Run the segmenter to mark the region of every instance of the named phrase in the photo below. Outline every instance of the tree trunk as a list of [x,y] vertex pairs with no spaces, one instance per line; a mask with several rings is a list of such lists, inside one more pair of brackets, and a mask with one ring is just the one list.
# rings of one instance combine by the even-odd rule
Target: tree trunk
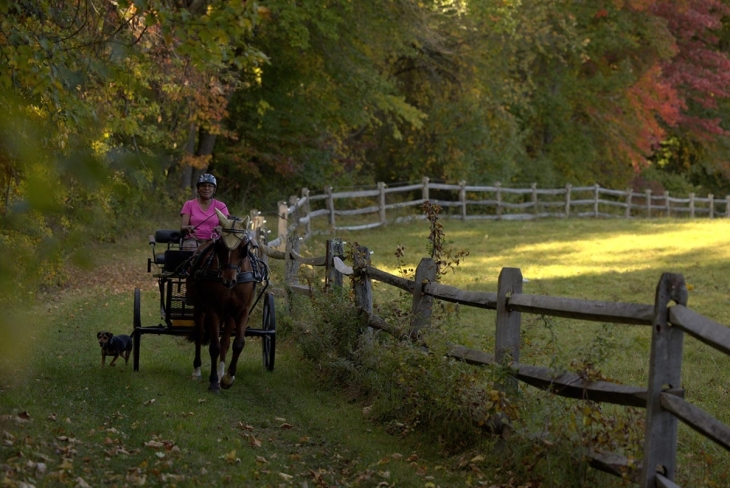
[[[188,138],[185,147],[185,156],[194,156],[195,152],[197,131],[195,123],[191,122],[189,127]],[[186,164],[181,168],[182,172],[180,186],[182,190],[193,188],[193,168],[188,164]]]

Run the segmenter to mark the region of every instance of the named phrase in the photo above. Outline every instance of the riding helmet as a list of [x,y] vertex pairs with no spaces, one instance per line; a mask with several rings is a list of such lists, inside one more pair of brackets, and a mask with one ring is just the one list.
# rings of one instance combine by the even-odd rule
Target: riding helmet
[[215,177],[211,174],[205,173],[206,174],[201,174],[197,182],[196,187],[202,185],[200,184],[209,183],[213,185],[213,186],[217,188],[217,182]]

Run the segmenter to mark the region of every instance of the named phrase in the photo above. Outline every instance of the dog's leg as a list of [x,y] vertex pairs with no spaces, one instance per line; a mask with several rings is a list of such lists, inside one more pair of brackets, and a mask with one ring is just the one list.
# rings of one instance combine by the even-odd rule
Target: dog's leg
[[119,354],[115,354],[111,362],[110,361],[110,366],[115,366],[115,363],[119,356]]

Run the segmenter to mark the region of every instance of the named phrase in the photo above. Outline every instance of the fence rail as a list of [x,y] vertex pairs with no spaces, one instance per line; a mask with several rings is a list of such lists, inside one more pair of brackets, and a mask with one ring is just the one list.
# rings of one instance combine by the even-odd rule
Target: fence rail
[[[272,241],[272,247],[283,246],[287,234],[301,225],[306,236],[311,235],[313,221],[326,219],[329,231],[347,231],[372,229],[390,222],[426,218],[418,212],[403,216],[392,216],[395,211],[421,206],[427,200],[448,210],[443,217],[467,220],[483,219],[494,220],[525,220],[543,218],[589,217],[597,218],[668,217],[687,217],[730,218],[730,195],[718,200],[712,194],[701,198],[692,193],[683,197],[671,196],[667,190],[660,195],[652,194],[651,189],[641,192],[603,188],[599,185],[574,187],[569,184],[562,188],[550,189],[539,188],[534,183],[528,188],[509,188],[497,183],[491,186],[468,185],[465,181],[455,184],[435,183],[425,176],[420,183],[390,187],[379,181],[376,189],[335,192],[332,187],[326,187],[322,193],[314,194],[307,188],[302,189],[300,197],[292,196],[288,202],[279,201],[279,241]],[[355,225],[338,225],[338,219],[369,216],[373,221]]]
[[[351,277],[355,304],[368,314],[368,326],[401,337],[419,341],[419,330],[429,326],[433,299],[496,311],[495,351],[491,353],[454,345],[448,355],[473,365],[505,368],[512,379],[501,385],[504,390],[514,391],[518,381],[560,396],[647,409],[644,445],[644,458],[638,466],[618,453],[590,452],[586,454],[592,467],[629,479],[645,487],[675,487],[678,420],[730,451],[730,428],[703,410],[685,400],[680,383],[684,332],[725,354],[730,354],[730,329],[686,307],[688,292],[681,274],[663,273],[657,286],[653,305],[601,301],[522,294],[522,272],[516,268],[502,268],[496,292],[475,292],[435,283],[436,265],[430,257],[422,259],[412,280],[393,275],[371,266],[367,247],[355,249],[352,267],[343,262],[343,244],[337,239],[328,240],[324,257],[302,258],[298,253],[300,239],[288,237],[283,253],[265,242],[265,234],[259,234],[262,238],[259,244],[262,258],[285,259],[287,290],[291,293],[312,294],[311,288],[298,284],[297,271],[300,264],[325,267],[325,291],[333,286],[342,286],[344,275]],[[549,368],[519,363],[521,313],[535,314],[606,323],[651,326],[652,334],[647,386],[622,385],[603,381],[592,381],[573,373],[555,371]],[[413,296],[410,327],[405,331],[373,313],[372,279],[409,292]]]

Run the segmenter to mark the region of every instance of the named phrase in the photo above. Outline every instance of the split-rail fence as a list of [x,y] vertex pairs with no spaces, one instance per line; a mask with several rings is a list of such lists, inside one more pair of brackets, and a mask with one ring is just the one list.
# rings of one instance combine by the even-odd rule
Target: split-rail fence
[[[363,230],[377,227],[390,222],[426,218],[418,211],[406,212],[428,201],[445,209],[443,217],[467,220],[479,219],[502,220],[524,220],[542,218],[591,217],[600,218],[706,217],[711,218],[730,218],[730,195],[718,200],[711,194],[701,198],[692,193],[684,197],[670,196],[668,191],[655,195],[648,189],[642,192],[604,188],[599,185],[575,187],[569,184],[563,188],[541,189],[534,183],[528,188],[509,188],[497,183],[491,186],[468,185],[465,181],[455,184],[434,183],[426,176],[420,183],[390,186],[380,181],[375,189],[335,192],[332,187],[326,187],[322,193],[315,194],[305,187],[300,194],[278,204],[278,235],[284,239],[288,230],[301,225],[306,236],[313,232],[312,223],[326,220],[325,232],[349,230]],[[342,225],[339,221],[354,218],[368,221]]]
[[[320,257],[304,257],[299,254],[300,238],[290,235],[281,251],[266,243],[266,231],[258,227],[259,251],[263,259],[283,259],[288,293],[312,294],[312,289],[298,283],[297,274],[301,264],[325,267],[325,290],[342,285],[344,276],[350,276],[357,306],[367,314],[369,326],[400,337],[417,337],[419,330],[429,325],[433,301],[437,299],[467,306],[496,311],[495,349],[492,353],[455,345],[450,350],[451,356],[473,365],[505,368],[511,379],[502,386],[513,392],[518,380],[560,396],[626,406],[647,408],[643,458],[638,466],[619,453],[593,452],[586,454],[592,467],[632,481],[643,487],[675,488],[678,421],[683,423],[730,451],[730,428],[697,406],[685,400],[681,380],[683,340],[686,334],[726,354],[730,354],[730,329],[694,311],[687,306],[687,290],[682,274],[663,273],[657,285],[654,305],[600,301],[526,294],[522,293],[523,276],[518,268],[502,268],[496,292],[467,291],[435,282],[436,266],[431,258],[422,259],[412,280],[393,275],[371,266],[368,248],[360,247],[355,250],[352,267],[344,263],[343,243],[335,238],[327,241],[325,255]],[[650,326],[652,333],[647,386],[632,386],[585,379],[573,373],[520,363],[520,334],[522,313],[608,323]],[[373,313],[372,279],[396,287],[413,295],[410,330],[404,332]],[[257,211],[252,211],[254,226],[261,226],[263,219]]]

